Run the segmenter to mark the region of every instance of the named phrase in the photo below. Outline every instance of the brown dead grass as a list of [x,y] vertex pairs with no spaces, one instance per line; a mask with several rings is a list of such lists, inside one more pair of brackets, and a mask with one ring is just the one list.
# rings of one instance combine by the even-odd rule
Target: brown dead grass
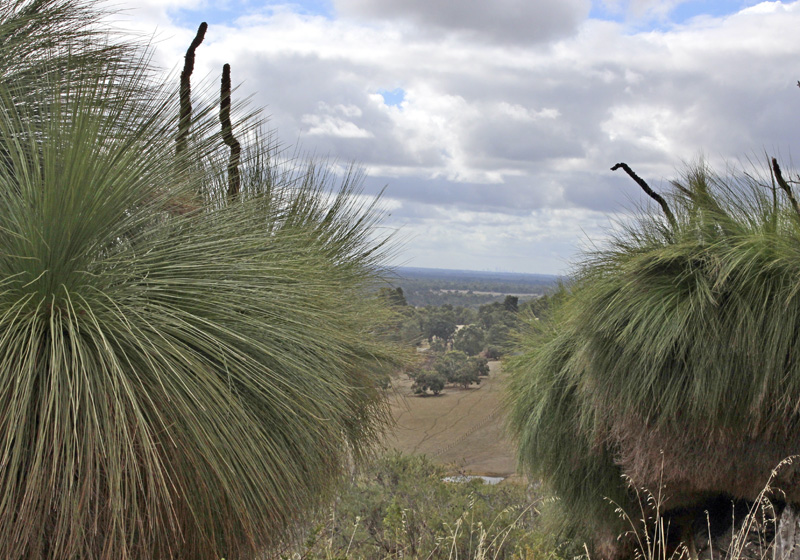
[[[703,431],[697,426],[688,426],[683,429],[658,429],[634,418],[616,421],[611,431],[611,440],[616,451],[616,460],[624,472],[636,485],[652,489],[664,487],[669,499],[664,505],[670,509],[696,506],[705,502],[708,497],[721,494],[752,502],[757,501],[773,469],[786,458],[800,454],[800,445],[791,426],[772,427],[772,433],[761,433],[746,437],[732,430]],[[793,502],[800,500],[800,463],[794,462],[783,466],[771,483],[783,499]]]
[[404,376],[394,380],[395,393],[391,398],[391,407],[396,423],[385,439],[384,444],[387,449],[396,449],[405,453],[426,454],[437,462],[447,466],[455,473],[495,476],[509,476],[515,473],[515,449],[504,433],[504,413],[501,407],[504,376],[499,362],[490,362],[490,376],[483,379],[480,385],[466,389],[447,386],[441,395],[422,397],[414,395],[411,389],[412,382]]

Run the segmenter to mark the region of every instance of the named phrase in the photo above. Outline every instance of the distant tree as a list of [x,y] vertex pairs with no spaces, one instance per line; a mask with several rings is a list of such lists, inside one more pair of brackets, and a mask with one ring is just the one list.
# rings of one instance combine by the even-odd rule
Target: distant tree
[[453,343],[454,349],[462,351],[469,356],[473,356],[478,354],[484,349],[485,337],[484,331],[477,325],[469,325],[455,332]]
[[467,325],[475,323],[477,320],[477,314],[476,310],[461,306],[453,307],[453,317],[452,317],[457,325]]
[[391,305],[403,307],[408,305],[402,288],[398,287],[393,289],[385,287],[379,289],[378,296]]
[[484,377],[490,375],[490,369],[486,358],[479,357],[471,357],[468,362],[470,368],[474,369],[479,377]]
[[456,371],[450,381],[450,382],[461,386],[465,388],[468,388],[470,384],[480,384],[480,366],[472,358],[464,363],[462,367]]
[[456,382],[455,380],[461,371],[466,368],[469,357],[463,351],[450,351],[436,358],[433,364],[434,369],[445,378],[447,382],[452,383]]
[[519,299],[517,296],[507,295],[504,300],[503,305],[506,310],[510,312],[516,313],[518,310]]
[[441,374],[435,371],[426,370],[421,372],[420,372],[414,376],[414,381],[412,388],[415,394],[421,395],[426,394],[430,390],[434,395],[438,395],[444,388],[446,380]]
[[480,306],[478,313],[478,322],[483,329],[488,331],[494,324],[505,324],[509,321],[513,321],[514,316],[511,312],[507,311],[503,303],[497,302],[493,302],[493,303]]
[[421,327],[424,335],[431,343],[435,336],[445,342],[449,341],[456,330],[456,323],[453,318],[452,305],[448,310],[445,305],[440,308],[430,308],[421,320]]
[[466,388],[471,384],[479,384],[481,375],[488,375],[488,361],[478,358],[471,358],[461,351],[450,351],[443,355],[436,358],[433,363],[434,370],[448,383],[460,385]]
[[512,331],[505,323],[493,324],[486,334],[486,346],[495,349],[498,354],[502,355],[512,340]]
[[[493,346],[497,352],[502,353],[506,351],[506,347],[511,341],[511,333],[519,329],[521,325],[521,317],[518,311],[520,307],[518,303],[518,299],[514,296],[508,296],[505,303],[497,302],[481,306],[478,313],[478,323],[484,330],[487,334],[487,346]],[[514,308],[515,301],[517,311],[510,311],[509,308]]]

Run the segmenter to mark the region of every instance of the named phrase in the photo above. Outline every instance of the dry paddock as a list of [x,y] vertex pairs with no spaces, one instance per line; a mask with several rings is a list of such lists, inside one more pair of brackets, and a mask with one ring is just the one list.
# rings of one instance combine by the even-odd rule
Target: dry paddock
[[391,405],[396,424],[385,439],[386,449],[397,449],[404,452],[425,454],[442,464],[446,465],[454,473],[507,477],[515,472],[514,449],[503,430],[504,418],[501,403],[504,379],[500,362],[490,362],[490,376],[482,379],[481,385],[466,389],[447,386],[440,396],[419,397],[413,394],[410,380],[405,377],[395,379]]

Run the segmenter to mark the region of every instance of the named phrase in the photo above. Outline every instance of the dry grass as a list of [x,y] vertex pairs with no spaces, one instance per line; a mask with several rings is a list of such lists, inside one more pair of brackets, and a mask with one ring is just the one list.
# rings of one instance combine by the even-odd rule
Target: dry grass
[[788,429],[783,433],[747,437],[728,429],[717,428],[710,435],[686,429],[649,428],[642,420],[629,419],[626,423],[617,422],[612,436],[621,449],[615,459],[629,477],[645,487],[654,488],[661,484],[670,489],[670,508],[690,506],[702,496],[717,493],[722,489],[733,499],[757,501],[763,492],[765,473],[770,473],[774,465],[781,463],[782,468],[774,474],[772,485],[783,489],[784,500],[796,502],[800,499],[800,464],[783,464],[782,460],[798,450],[796,437]]
[[389,431],[384,441],[386,448],[408,453],[426,454],[441,464],[450,466],[453,470],[470,474],[493,476],[509,476],[515,473],[515,450],[512,443],[505,437],[504,426],[505,417],[501,405],[505,377],[500,362],[490,362],[490,376],[482,379],[481,384],[467,389],[449,387],[439,396],[420,397],[413,394],[411,387],[412,381],[404,378],[394,380],[395,393],[391,398],[391,410],[397,424]]

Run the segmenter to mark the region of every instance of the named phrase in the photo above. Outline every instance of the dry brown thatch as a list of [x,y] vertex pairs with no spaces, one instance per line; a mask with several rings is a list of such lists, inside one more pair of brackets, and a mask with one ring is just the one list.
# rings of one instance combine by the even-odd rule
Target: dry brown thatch
[[[609,444],[616,450],[615,461],[636,485],[654,490],[661,487],[668,498],[664,504],[664,510],[695,506],[714,496],[723,494],[735,499],[755,501],[767,482],[771,472],[785,457],[800,454],[800,441],[795,430],[784,429],[772,435],[754,434],[746,438],[730,429],[698,430],[697,426],[671,430],[648,425],[639,419],[630,418],[625,422],[615,422]],[[783,492],[775,498],[792,502],[800,502],[800,464],[795,463],[781,468],[772,486]]]

